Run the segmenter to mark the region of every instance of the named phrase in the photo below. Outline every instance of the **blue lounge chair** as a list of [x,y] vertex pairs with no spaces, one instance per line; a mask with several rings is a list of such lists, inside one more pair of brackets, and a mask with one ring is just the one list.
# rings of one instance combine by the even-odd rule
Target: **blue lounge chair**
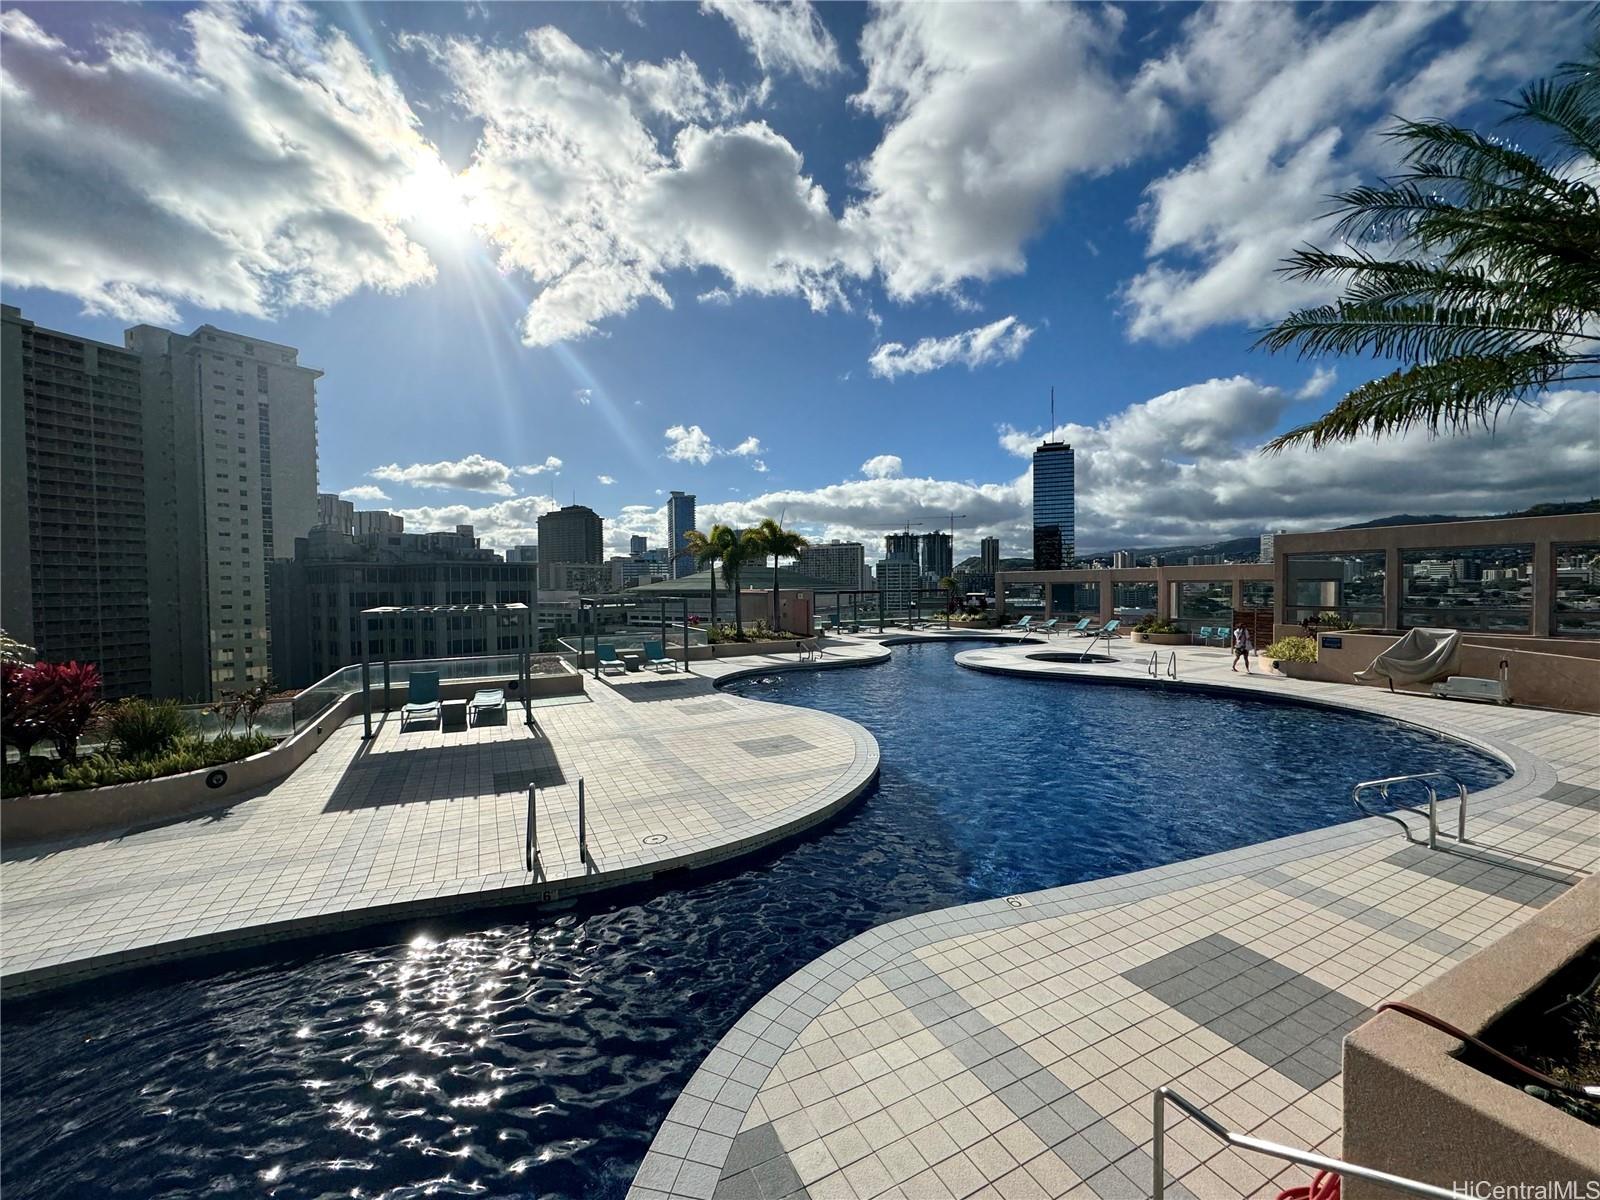
[[1213,631],[1211,627],[1207,626],[1200,628],[1197,632],[1196,636],[1201,644],[1209,644],[1211,640]]
[[1069,632],[1075,635],[1082,635],[1089,629],[1092,619],[1087,617],[1081,619],[1067,630],[1063,632]]
[[1097,629],[1086,629],[1077,635],[1094,638],[1117,636],[1117,631],[1120,626],[1120,619],[1114,619]]
[[597,657],[600,670],[606,674],[626,672],[626,666],[618,655],[614,646],[607,644],[600,644],[597,648]]
[[1059,618],[1050,618],[1038,627],[1038,632],[1048,635],[1052,635],[1057,631],[1057,627],[1059,623]]
[[481,723],[482,715],[498,711],[504,716],[506,709],[505,697],[502,688],[478,689],[468,705],[468,716],[469,724]]
[[442,716],[442,708],[439,697],[439,671],[413,671],[409,673],[407,699],[401,711],[401,725],[402,731],[412,719],[428,719],[436,724]]
[[1014,624],[1006,626],[1005,629],[1015,631],[1026,631],[1030,630],[1032,621],[1032,616],[1028,615],[1021,618],[1021,620]]
[[661,641],[644,641],[643,646],[643,653],[645,661],[645,665],[654,670],[659,671],[664,668],[669,671],[676,671],[676,662],[665,655]]

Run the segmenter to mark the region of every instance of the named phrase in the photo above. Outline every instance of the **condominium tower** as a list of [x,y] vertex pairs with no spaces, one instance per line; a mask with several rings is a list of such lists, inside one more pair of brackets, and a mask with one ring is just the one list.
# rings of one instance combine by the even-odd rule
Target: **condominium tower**
[[953,540],[950,532],[932,531],[920,536],[920,552],[922,575],[936,584],[953,574]]
[[152,544],[162,548],[150,556],[151,641],[168,664],[156,694],[204,699],[226,690],[241,690],[268,675],[270,663],[269,563],[292,553],[293,540],[318,524],[315,382],[323,372],[299,364],[295,348],[203,325],[188,336],[144,324],[126,331],[125,346],[139,356],[147,415],[145,471],[162,503],[151,510]]
[[582,505],[571,505],[540,515],[538,519],[538,558],[541,565],[560,563],[602,564],[604,560],[603,519],[591,509]]
[[981,572],[992,577],[999,570],[1000,550],[1000,542],[997,536],[989,536],[981,539],[980,544],[980,566]]
[[0,532],[0,623],[13,638],[37,648],[42,659],[98,664],[106,698],[150,694],[152,679],[148,570],[151,547],[145,484],[145,413],[139,358],[124,349],[36,326],[11,305],[0,308],[0,398],[4,398],[0,434],[0,477],[3,482],[3,528]]
[[668,530],[668,545],[672,558],[672,578],[681,578],[691,574],[697,569],[693,556],[687,552],[687,533],[695,528],[696,516],[696,496],[675,490],[670,493],[667,506]]
[[1045,440],[1036,449],[1032,459],[1034,570],[1060,569],[1075,557],[1075,477],[1074,452],[1069,444]]
[[801,550],[797,566],[800,571],[813,578],[836,584],[841,590],[854,591],[860,589],[865,560],[865,548],[862,543],[833,540],[826,542],[812,542]]

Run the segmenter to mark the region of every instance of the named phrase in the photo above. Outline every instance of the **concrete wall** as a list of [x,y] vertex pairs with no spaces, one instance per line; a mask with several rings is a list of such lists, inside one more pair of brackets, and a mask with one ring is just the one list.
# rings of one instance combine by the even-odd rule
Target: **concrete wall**
[[[1600,714],[1600,642],[1585,640],[1463,634],[1460,666],[1455,674],[1488,679],[1498,678],[1500,661],[1507,661],[1513,704]],[[1366,669],[1377,655],[1391,646],[1402,635],[1392,632],[1324,631],[1318,635],[1318,662],[1296,668],[1296,677],[1336,683],[1356,684],[1355,673]],[[1277,625],[1275,636],[1302,636],[1299,625]],[[1432,685],[1397,685],[1395,690],[1428,693]],[[1326,643],[1331,637],[1341,643],[1336,649]]]
[[[1461,1041],[1392,1010],[1381,1013],[1350,1034],[1344,1045],[1343,1079],[1344,1099],[1343,1155],[1348,1161],[1447,1188],[1475,1180],[1507,1185],[1570,1182],[1578,1186],[1600,1177],[1600,1131],[1460,1061]],[[1600,875],[1584,881],[1503,938],[1470,957],[1405,1000],[1476,1037],[1600,938]],[[1387,1200],[1394,1192],[1346,1177],[1345,1200]]]

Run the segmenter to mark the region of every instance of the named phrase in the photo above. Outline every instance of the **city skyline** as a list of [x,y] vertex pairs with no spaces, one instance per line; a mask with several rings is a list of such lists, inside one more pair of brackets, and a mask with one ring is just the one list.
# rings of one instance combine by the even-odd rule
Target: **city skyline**
[[[777,517],[810,536],[879,542],[871,526],[964,511],[957,551],[996,535],[1007,554],[1031,553],[1029,454],[1046,435],[1077,449],[1079,545],[1150,545],[1339,525],[1399,511],[1492,512],[1583,496],[1597,448],[1593,392],[1567,389],[1482,432],[1416,453],[1422,437],[1267,458],[1256,448],[1385,364],[1299,361],[1249,353],[1253,328],[1312,297],[1272,273],[1297,242],[1321,236],[1322,196],[1389,168],[1378,133],[1395,111],[1492,123],[1495,101],[1564,56],[1582,7],[1548,8],[1541,22],[1492,6],[1313,10],[1006,9],[992,31],[961,26],[962,12],[797,6],[770,32],[737,3],[697,7],[449,10],[439,6],[198,10],[16,5],[5,12],[6,150],[78,177],[90,159],[126,192],[122,221],[91,225],[8,170],[5,295],[29,320],[113,344],[141,320],[184,332],[205,324],[290,345],[322,370],[319,488],[433,530],[471,523],[497,549],[531,542],[539,513],[578,500],[606,517],[607,553],[622,553],[634,533],[665,544],[667,491],[696,493],[701,526]],[[298,192],[276,177],[251,179],[261,205],[229,207],[218,164],[133,140],[156,168],[203,172],[216,211],[173,213],[107,118],[84,115],[72,139],[50,137],[56,101],[93,65],[104,112],[165,96],[173,112],[248,143],[261,129],[301,131],[298,183],[369,250],[309,255],[285,231],[305,225]],[[991,36],[1080,68],[1053,79],[1021,62],[1013,99],[1055,118],[1034,175],[988,180],[937,212],[920,205],[902,159],[908,139],[948,138],[952,155],[1017,152],[997,142],[1007,111],[945,129],[940,114],[989,94],[981,50]],[[597,260],[574,212],[549,210],[547,238],[504,200],[527,186],[497,147],[563,167],[632,261]],[[552,138],[600,138],[620,156],[590,177],[526,134],[505,97],[519,87],[549,99]],[[686,219],[713,199],[715,227],[676,243],[640,221]],[[580,79],[608,101],[602,128],[558,102]],[[892,38],[936,57],[941,71],[916,77],[883,49]],[[1248,177],[1237,220],[1217,216],[1207,189]],[[279,97],[248,112],[220,62]],[[350,142],[375,153],[339,155],[306,129],[313,114]],[[336,99],[335,82],[383,100],[359,112]],[[776,189],[759,197],[723,183],[737,175]],[[125,247],[149,243],[165,253],[131,259]],[[1063,419],[1046,430],[1051,385]]]

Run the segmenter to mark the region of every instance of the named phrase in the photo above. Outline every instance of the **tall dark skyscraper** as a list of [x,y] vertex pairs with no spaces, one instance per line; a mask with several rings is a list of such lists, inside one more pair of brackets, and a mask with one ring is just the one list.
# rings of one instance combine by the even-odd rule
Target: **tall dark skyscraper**
[[886,558],[901,561],[919,562],[918,535],[905,532],[889,534],[885,539]]
[[998,567],[1000,555],[1000,545],[998,537],[990,536],[980,540],[980,571],[991,576],[998,571]]
[[1074,452],[1069,444],[1045,440],[1033,454],[1033,520],[1034,568],[1040,570],[1060,569],[1075,557],[1075,475]]
[[950,576],[953,571],[953,558],[952,537],[948,532],[934,531],[922,535],[920,541],[922,575],[938,581]]
[[671,555],[671,574],[673,578],[681,578],[691,574],[697,569],[694,557],[686,551],[686,534],[695,528],[696,518],[696,495],[674,490],[670,494],[667,506],[668,530],[668,548]]

